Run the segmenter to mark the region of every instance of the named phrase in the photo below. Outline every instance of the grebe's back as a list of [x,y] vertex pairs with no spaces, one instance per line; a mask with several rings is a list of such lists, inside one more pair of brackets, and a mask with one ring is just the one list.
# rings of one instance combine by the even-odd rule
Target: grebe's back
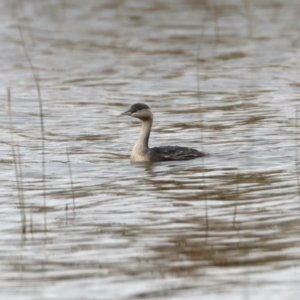
[[150,155],[151,161],[165,161],[184,160],[188,160],[193,159],[204,156],[205,154],[195,149],[186,147],[174,146],[159,146],[161,147],[156,147],[150,148]]

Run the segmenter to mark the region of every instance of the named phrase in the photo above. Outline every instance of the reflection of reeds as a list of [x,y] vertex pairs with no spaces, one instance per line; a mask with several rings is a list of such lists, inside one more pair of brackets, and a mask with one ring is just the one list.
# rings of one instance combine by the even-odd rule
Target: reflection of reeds
[[30,66],[35,83],[38,95],[39,110],[40,116],[41,136],[42,158],[42,171],[43,193],[43,197],[44,203],[43,201],[44,211],[44,226],[45,232],[47,232],[47,228],[46,215],[47,212],[46,207],[46,180],[45,175],[46,177],[45,162],[45,149],[44,128],[44,119],[43,108],[40,90],[38,74],[33,65],[29,55],[27,51],[26,46],[22,32],[22,31],[19,25],[18,27],[24,52]]
[[17,186],[19,202],[21,220],[22,232],[24,234],[26,234],[26,217],[24,203],[24,196],[23,187],[22,174],[21,161],[19,149],[18,145],[14,143],[14,129],[12,117],[11,106],[11,97],[10,90],[8,87],[7,91],[8,105],[8,113],[10,126],[11,140],[11,147],[12,151],[13,161],[15,172]]

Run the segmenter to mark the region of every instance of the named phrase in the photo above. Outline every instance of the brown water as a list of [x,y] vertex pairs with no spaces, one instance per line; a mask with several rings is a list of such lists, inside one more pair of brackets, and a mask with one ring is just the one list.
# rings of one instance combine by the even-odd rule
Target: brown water
[[[300,292],[300,212],[298,150],[297,108],[299,100],[300,34],[300,6],[298,1],[221,1],[172,0],[166,1],[0,1],[1,33],[0,37],[1,91],[1,144],[0,266],[1,270],[0,299],[297,299]],[[150,145],[182,145],[201,149],[212,154],[204,159],[143,165],[129,164],[129,154],[139,132],[140,122],[118,115],[135,102],[146,102],[156,115]],[[25,208],[20,206],[12,152],[6,87],[11,88],[15,144],[19,145]],[[26,50],[38,75],[44,112],[46,197],[44,204],[40,115],[36,87],[18,27],[23,35]],[[26,229],[26,234],[22,234],[22,223]],[[21,213],[27,218],[21,223]],[[69,151],[70,165],[65,149]]]

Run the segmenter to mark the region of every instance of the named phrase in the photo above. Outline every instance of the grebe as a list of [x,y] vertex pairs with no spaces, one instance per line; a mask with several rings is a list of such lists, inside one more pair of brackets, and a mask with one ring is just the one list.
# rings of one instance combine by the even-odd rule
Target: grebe
[[148,142],[153,121],[153,115],[148,105],[141,103],[137,103],[132,105],[129,110],[120,115],[128,115],[140,119],[142,122],[142,127],[139,138],[132,150],[130,158],[130,162],[151,162],[164,161],[187,160],[194,159],[205,155],[206,154],[198,151],[198,150],[186,147],[172,146],[166,146],[150,148],[148,146]]

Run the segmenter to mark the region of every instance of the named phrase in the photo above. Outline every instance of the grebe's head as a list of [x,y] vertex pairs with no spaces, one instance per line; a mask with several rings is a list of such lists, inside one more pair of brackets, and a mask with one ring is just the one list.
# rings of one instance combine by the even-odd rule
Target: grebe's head
[[146,120],[153,117],[149,106],[143,103],[136,103],[131,106],[130,109],[120,115],[129,115],[129,116],[137,118],[141,120]]

